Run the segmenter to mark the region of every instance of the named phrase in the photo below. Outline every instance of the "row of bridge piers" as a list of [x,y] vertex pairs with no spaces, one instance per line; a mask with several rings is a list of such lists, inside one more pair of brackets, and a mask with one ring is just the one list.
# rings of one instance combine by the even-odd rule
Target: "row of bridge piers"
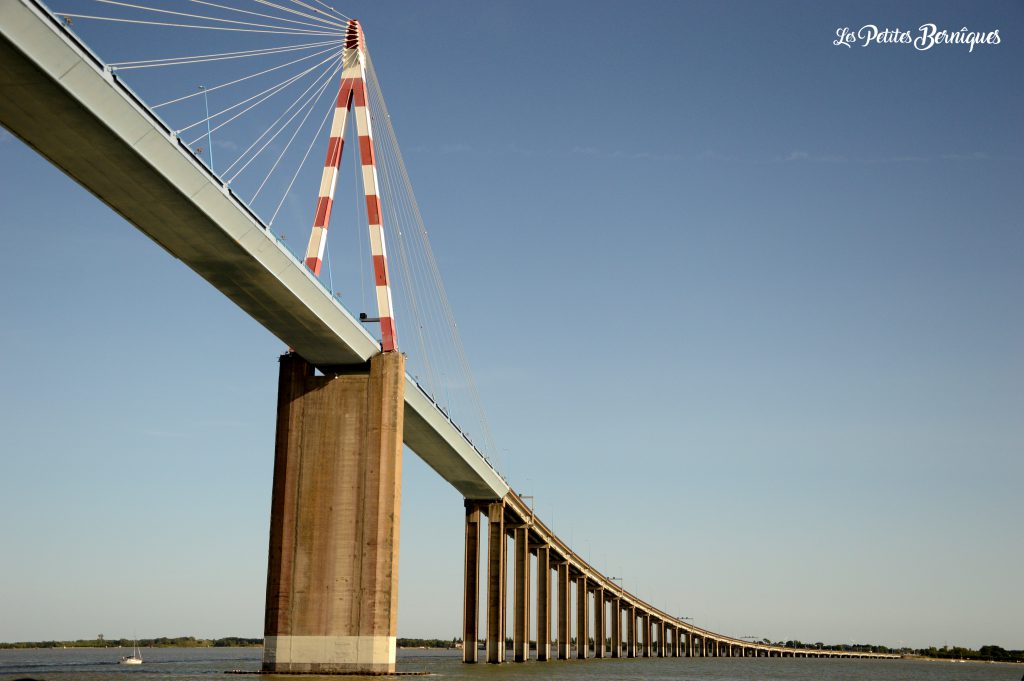
[[[702,629],[665,613],[630,594],[612,578],[604,576],[566,546],[539,520],[518,496],[511,492],[505,499],[494,501],[466,500],[463,653],[464,663],[526,662],[534,650],[537,661],[597,658],[707,657],[894,657],[860,652],[788,648],[735,639]],[[481,554],[486,551],[486,584],[481,583]],[[511,635],[506,631],[509,601],[513,610]],[[507,593],[509,563],[512,569],[511,594]],[[482,545],[483,525],[487,524],[486,547]],[[485,617],[480,617],[481,596],[485,607]],[[506,643],[511,638],[511,656]],[[576,637],[572,637],[574,616]],[[535,641],[530,637],[535,625]]]

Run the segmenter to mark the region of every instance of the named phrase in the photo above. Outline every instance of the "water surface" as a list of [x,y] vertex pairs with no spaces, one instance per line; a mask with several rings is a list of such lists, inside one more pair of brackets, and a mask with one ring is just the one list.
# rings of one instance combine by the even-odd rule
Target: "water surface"
[[[459,651],[431,650],[399,650],[399,671],[422,671],[444,679],[504,681],[576,680],[583,681],[908,681],[1022,681],[1024,665],[936,662],[901,660],[862,660],[795,658],[740,658],[601,660],[493,665],[463,665]],[[136,667],[117,665],[117,659],[131,651],[116,648],[80,649],[0,650],[0,681],[29,678],[45,681],[242,681],[261,677],[225,675],[228,670],[258,671],[262,652],[260,648],[143,649],[144,664]],[[307,681],[358,677],[266,677],[278,681],[287,678]]]

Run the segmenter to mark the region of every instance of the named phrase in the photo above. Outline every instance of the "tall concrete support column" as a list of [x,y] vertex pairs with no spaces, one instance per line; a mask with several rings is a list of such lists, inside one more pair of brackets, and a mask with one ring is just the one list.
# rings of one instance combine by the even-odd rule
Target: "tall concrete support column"
[[488,531],[488,576],[487,625],[486,650],[488,664],[505,662],[506,583],[506,536],[504,518],[504,503],[500,501],[489,504],[488,509],[489,526]]
[[656,624],[657,634],[657,657],[662,658],[666,656],[666,643],[665,639],[666,633],[666,626],[664,621],[659,620]]
[[513,640],[514,662],[523,662],[529,660],[530,608],[530,571],[529,528],[525,525],[514,528],[514,550],[515,554],[514,587]]
[[537,661],[550,661],[551,653],[551,582],[550,547],[546,545],[537,548]]
[[581,575],[576,579],[577,602],[577,659],[587,659],[589,652],[589,616],[588,609],[589,601],[586,575]]
[[683,643],[684,653],[686,657],[690,658],[694,656],[693,645],[693,639],[692,634],[688,631],[684,632]]
[[700,657],[707,657],[708,651],[707,642],[704,636],[701,636],[699,640],[699,651]]
[[405,376],[403,355],[395,352],[373,356],[368,367],[346,375],[315,376],[313,366],[292,352],[280,358],[280,366],[262,669],[267,672],[334,673],[387,673],[395,671],[399,526]]
[[611,653],[611,657],[617,659],[622,656],[622,632],[621,628],[622,622],[622,611],[621,600],[617,597],[611,599]]
[[635,658],[637,655],[637,615],[635,606],[630,605],[626,607],[627,621],[627,658]]
[[570,610],[570,580],[569,563],[563,560],[558,563],[556,573],[557,577],[557,656],[559,660],[566,660],[570,658],[571,619]]
[[641,616],[643,641],[642,646],[642,657],[648,658],[651,657],[652,649],[652,645],[651,636],[652,632],[651,621],[651,617],[649,613],[644,612]]
[[463,662],[474,663],[478,662],[479,616],[479,563],[480,553],[479,549],[481,529],[480,524],[481,516],[478,502],[466,499],[465,504],[466,513],[465,540],[464,593]]
[[675,627],[670,627],[667,632],[670,642],[669,655],[672,657],[679,657],[679,638],[680,630]]
[[594,590],[594,638],[595,642],[594,653],[594,657],[600,659],[605,657],[606,653],[606,632],[605,617],[606,607],[603,587],[597,586]]

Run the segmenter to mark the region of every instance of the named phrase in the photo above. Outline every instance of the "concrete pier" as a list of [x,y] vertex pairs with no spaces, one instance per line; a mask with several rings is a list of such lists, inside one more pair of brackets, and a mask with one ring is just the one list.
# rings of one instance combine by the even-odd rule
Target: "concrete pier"
[[587,659],[589,652],[589,620],[588,611],[589,601],[587,583],[587,579],[584,574],[576,578],[577,610],[577,658],[581,660]]
[[617,659],[622,656],[622,609],[621,600],[617,597],[611,599],[611,657]]
[[537,547],[537,661],[547,661],[551,659],[551,579],[550,548],[546,545]]
[[514,577],[513,649],[514,662],[523,662],[529,659],[530,609],[530,570],[531,572],[528,528],[524,525],[513,528],[515,561]]
[[481,520],[480,508],[477,502],[466,500],[464,588],[463,639],[463,662],[476,663],[478,659],[479,621],[479,575]]
[[605,619],[606,607],[603,588],[598,586],[594,590],[594,657],[598,659],[604,658],[606,654],[606,630]]
[[488,576],[486,655],[488,663],[500,663],[505,661],[506,580],[506,536],[504,518],[504,504],[500,501],[488,504]]
[[637,612],[635,607],[631,605],[626,605],[626,657],[637,657]]
[[649,613],[645,612],[641,615],[643,643],[642,644],[642,657],[647,658],[651,657],[652,653],[652,642],[651,638],[652,634],[651,621],[651,617]]
[[571,606],[569,562],[563,560],[557,563],[556,575],[557,587],[557,618],[558,622],[557,643],[557,656],[559,660],[566,660],[570,658],[571,625],[571,616],[570,612]]
[[292,352],[280,358],[280,369],[266,605],[263,671],[275,673],[389,673],[395,670],[399,521],[405,375],[403,355],[396,353],[381,354],[341,375],[315,376],[313,366]]

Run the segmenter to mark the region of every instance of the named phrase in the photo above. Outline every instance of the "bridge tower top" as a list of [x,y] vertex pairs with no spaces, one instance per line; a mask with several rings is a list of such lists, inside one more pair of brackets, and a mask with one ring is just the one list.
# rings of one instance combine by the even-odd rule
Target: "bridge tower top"
[[361,25],[357,19],[349,19],[346,30],[346,38],[345,49],[351,49],[360,50],[364,49],[365,39]]
[[314,274],[319,277],[325,252],[327,234],[341,160],[348,113],[354,110],[363,189],[365,196],[371,254],[373,265],[378,318],[380,324],[382,351],[389,352],[397,351],[397,342],[380,198],[367,88],[365,38],[358,20],[349,20],[345,30],[345,43],[341,57],[343,66],[338,96],[331,126],[327,152],[305,263]]

